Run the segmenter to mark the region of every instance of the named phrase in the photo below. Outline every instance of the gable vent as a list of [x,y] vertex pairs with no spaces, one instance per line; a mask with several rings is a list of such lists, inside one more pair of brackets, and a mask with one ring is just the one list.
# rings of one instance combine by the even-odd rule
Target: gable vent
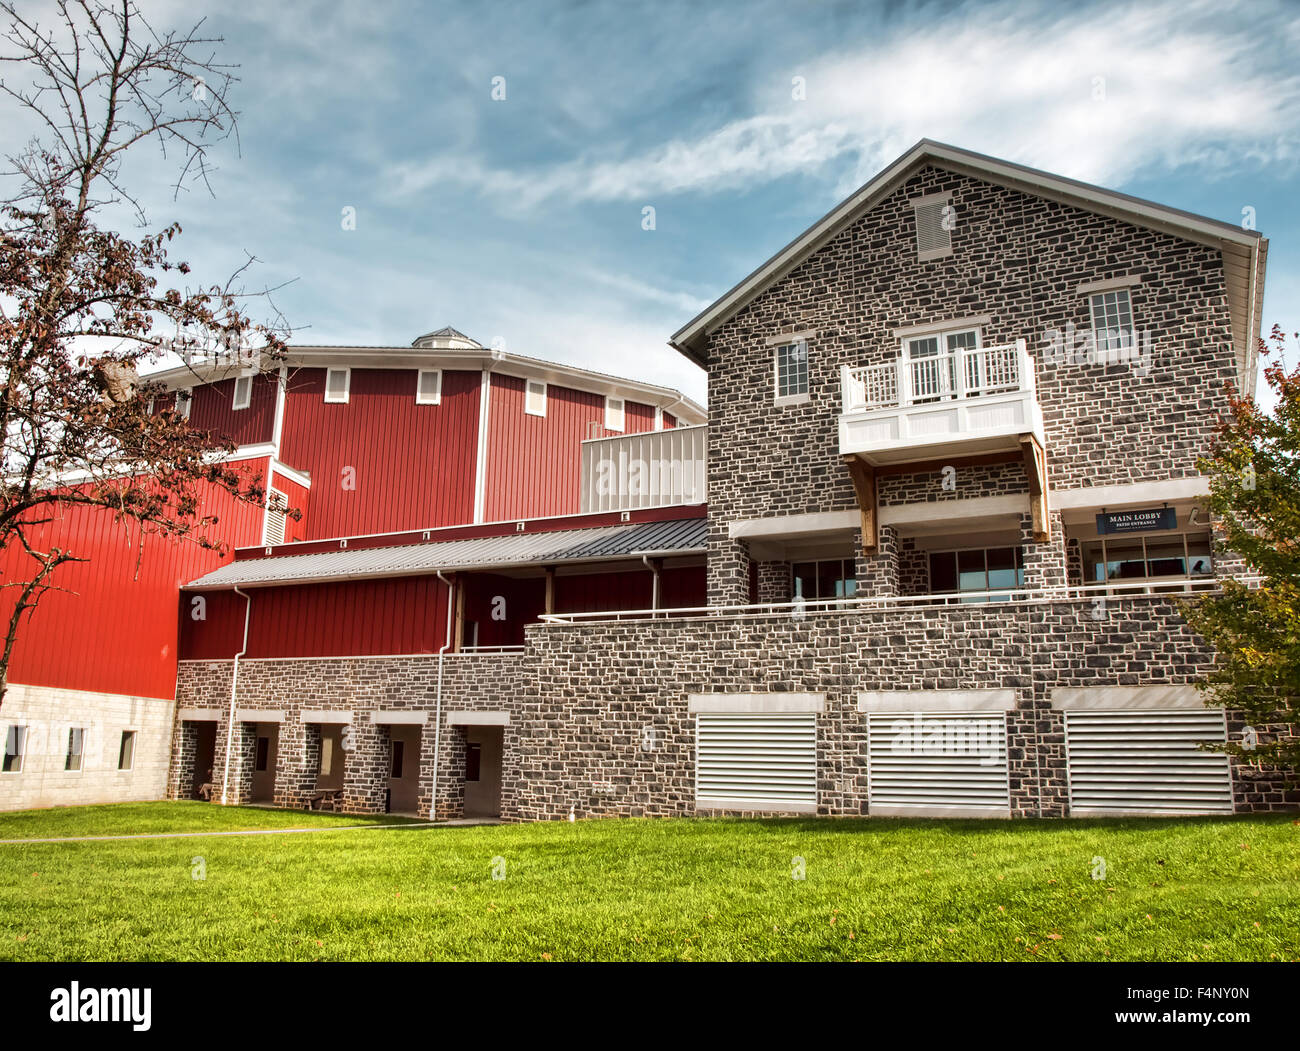
[[916,199],[912,202],[915,214],[918,260],[922,261],[943,257],[952,253],[951,230],[945,227],[945,209],[951,206],[951,197],[948,193]]

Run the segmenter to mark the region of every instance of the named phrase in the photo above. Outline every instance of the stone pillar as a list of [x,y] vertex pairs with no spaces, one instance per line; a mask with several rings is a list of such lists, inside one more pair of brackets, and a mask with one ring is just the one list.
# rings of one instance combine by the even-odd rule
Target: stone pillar
[[275,805],[285,808],[303,809],[314,792],[320,763],[320,728],[318,724],[302,722],[294,718],[281,724],[278,740],[274,795]]
[[228,727],[228,712],[217,726],[214,754],[213,775],[214,787],[212,801],[221,804],[223,783],[226,787],[225,799],[226,805],[243,805],[251,800],[256,741],[256,727],[252,724],[237,722],[231,741],[231,758],[227,781],[226,758]]
[[192,793],[197,755],[198,728],[194,722],[177,719],[173,729],[171,758],[167,789],[167,799],[190,799]]
[[785,603],[792,600],[790,566],[788,562],[758,562],[758,603]]
[[726,524],[710,517],[708,558],[707,563],[708,601],[709,606],[745,605],[750,603],[750,572],[751,560],[746,542],[729,538]]
[[1028,589],[1065,586],[1067,578],[1067,560],[1065,539],[1060,513],[1052,510],[1049,514],[1051,541],[1039,542],[1034,541],[1030,514],[1022,515],[1020,523],[1021,545],[1024,563],[1024,587]]
[[390,750],[388,728],[361,718],[364,713],[354,711],[354,722],[344,730],[344,740],[352,746],[344,750],[343,809],[348,812],[361,813],[384,813],[388,783],[388,765]]
[[1220,516],[1215,515],[1211,517],[1211,529],[1213,549],[1213,570],[1215,578],[1243,579],[1251,570],[1244,558],[1222,546],[1226,541]]
[[876,553],[868,556],[862,553],[861,532],[854,533],[855,561],[855,573],[857,581],[857,597],[880,597],[897,596],[900,592],[900,577],[899,540],[894,527],[881,525],[878,529],[878,541]]
[[446,820],[462,817],[464,812],[464,772],[467,737],[463,727],[446,725],[442,727],[440,747],[441,756],[435,756],[435,728],[432,718],[422,731],[420,754],[420,783],[419,806],[422,815],[428,815],[431,809],[435,764],[438,771],[437,782],[437,799],[434,820]]

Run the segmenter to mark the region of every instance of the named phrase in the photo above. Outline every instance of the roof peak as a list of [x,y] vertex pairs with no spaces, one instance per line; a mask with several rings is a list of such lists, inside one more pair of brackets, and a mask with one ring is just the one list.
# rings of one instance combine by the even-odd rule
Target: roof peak
[[417,337],[411,344],[412,348],[425,349],[482,349],[482,344],[449,325],[439,329]]

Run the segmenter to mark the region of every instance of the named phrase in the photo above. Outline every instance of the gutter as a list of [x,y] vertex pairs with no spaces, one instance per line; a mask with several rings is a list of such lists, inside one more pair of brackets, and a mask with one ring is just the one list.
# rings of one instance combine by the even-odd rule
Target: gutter
[[245,654],[248,648],[249,628],[251,609],[251,596],[235,587],[234,592],[244,598],[246,602],[243,640],[241,648],[234,656],[233,660],[228,721],[228,726],[221,799],[221,805],[227,805],[228,799],[231,752],[233,740],[236,711],[236,695],[240,660]]
[[451,583],[439,569],[436,573],[438,578],[448,589],[447,627],[445,643],[438,653],[439,658],[435,708],[435,725],[434,729],[435,739],[431,798],[429,816],[431,821],[436,820],[437,793],[439,780],[441,716],[442,706],[443,673],[446,653],[453,641],[454,592]]

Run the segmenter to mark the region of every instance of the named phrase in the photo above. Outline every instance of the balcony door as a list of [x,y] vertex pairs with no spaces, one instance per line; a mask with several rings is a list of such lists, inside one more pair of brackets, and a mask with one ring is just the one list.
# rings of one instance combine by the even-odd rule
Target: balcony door
[[967,352],[978,350],[981,345],[979,329],[965,329],[946,333],[910,338],[905,341],[907,361],[913,404],[963,397],[966,391],[977,391],[985,385],[979,355]]

